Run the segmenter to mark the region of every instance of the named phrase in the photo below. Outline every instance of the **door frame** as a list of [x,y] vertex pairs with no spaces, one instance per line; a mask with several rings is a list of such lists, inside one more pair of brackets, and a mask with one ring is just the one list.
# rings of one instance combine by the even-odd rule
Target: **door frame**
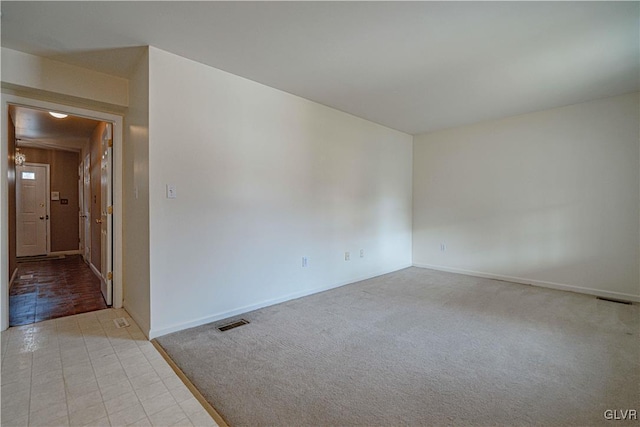
[[81,255],[83,254],[84,236],[84,222],[82,216],[82,210],[84,205],[83,182],[83,163],[78,164],[78,205],[79,237],[78,250]]
[[[90,266],[92,265],[91,258],[91,203],[90,162],[91,155],[89,151],[84,157],[81,162],[82,168],[82,186],[81,190],[83,195],[83,204],[81,207],[81,211],[83,215],[82,219],[83,237],[83,250],[82,255],[84,262]],[[89,180],[89,185],[88,183],[89,190],[87,190],[87,179]]]
[[[50,225],[51,221],[50,202],[51,193],[50,180],[50,164],[30,162],[26,162],[22,165],[27,166],[36,166],[45,168],[45,195],[46,193],[45,207],[46,223],[45,221],[46,233],[46,244],[45,251],[48,256],[51,252],[51,229]],[[18,180],[17,173],[16,176],[16,210],[18,205],[18,194],[17,190]],[[16,214],[16,237],[17,239],[18,218]]]
[[113,123],[112,135],[113,139],[113,169],[112,173],[113,183],[113,231],[112,235],[113,247],[113,308],[121,308],[123,303],[123,220],[123,131],[123,116],[115,114],[20,96],[1,93],[1,112],[0,177],[0,252],[5,255],[0,256],[0,330],[6,330],[9,325],[9,301],[8,242],[8,179],[7,172],[8,146],[8,123],[9,105],[21,106],[48,111],[56,111],[100,121]]

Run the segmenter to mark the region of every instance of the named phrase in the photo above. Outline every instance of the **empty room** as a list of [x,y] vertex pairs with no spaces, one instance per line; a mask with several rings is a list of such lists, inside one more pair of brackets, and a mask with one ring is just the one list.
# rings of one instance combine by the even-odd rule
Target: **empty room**
[[[640,2],[112,2],[2,1],[1,6],[2,145],[0,151],[0,320],[2,328],[1,426],[71,425],[238,426],[537,425],[546,426],[637,425],[640,397]],[[28,310],[16,290],[28,286],[67,296],[67,280],[27,270],[19,255],[29,225],[20,213],[29,207],[14,194],[27,191],[24,165],[56,171],[55,157],[37,157],[34,147],[49,147],[37,116],[75,132],[68,118],[50,119],[51,112],[93,125],[73,154],[67,197],[54,184],[42,187],[41,209],[64,202],[70,219],[65,250],[89,276],[100,308],[54,309],[45,316]],[[83,196],[85,147],[98,122],[103,154],[89,160],[99,168],[91,181],[96,191]],[[83,226],[98,236],[94,255],[84,249]],[[45,239],[37,255],[50,263],[58,254]],[[38,224],[45,231],[49,218],[44,209]]]

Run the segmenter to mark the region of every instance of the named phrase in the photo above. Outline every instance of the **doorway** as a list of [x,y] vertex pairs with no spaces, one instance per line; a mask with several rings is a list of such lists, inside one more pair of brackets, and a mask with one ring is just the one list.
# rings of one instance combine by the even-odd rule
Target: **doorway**
[[[23,303],[28,299],[24,295],[36,300],[40,297],[41,309],[25,303],[20,310],[24,314],[26,305],[35,310],[34,321],[84,312],[109,306],[122,307],[121,285],[113,287],[114,280],[119,274],[115,272],[114,241],[113,217],[122,211],[114,206],[113,163],[114,139],[121,143],[121,118],[111,121],[98,120],[115,116],[95,112],[96,117],[68,114],[62,119],[44,119],[50,110],[19,103],[6,103],[10,123],[8,127],[14,126],[15,145],[7,144],[8,148],[21,153],[24,163],[15,165],[15,199],[8,202],[16,208],[14,224],[15,233],[9,233],[10,246],[15,245],[16,268],[12,269],[11,279],[3,295],[3,305],[21,297]],[[60,120],[62,131],[70,134],[54,137],[56,120]],[[75,275],[85,286],[80,289],[67,281]],[[60,188],[60,175],[73,176],[72,180],[67,179],[64,189]],[[93,280],[103,306],[99,305],[90,285]],[[70,165],[60,159],[75,156],[76,162]],[[69,107],[56,107],[54,111],[77,110]],[[56,300],[65,300],[66,307],[61,307]],[[73,288],[79,299],[74,302]],[[3,314],[3,326],[9,316]],[[85,132],[84,137],[79,137],[77,132]],[[47,315],[46,306],[53,306]],[[12,135],[9,129],[3,137]],[[51,285],[57,281],[57,287]]]

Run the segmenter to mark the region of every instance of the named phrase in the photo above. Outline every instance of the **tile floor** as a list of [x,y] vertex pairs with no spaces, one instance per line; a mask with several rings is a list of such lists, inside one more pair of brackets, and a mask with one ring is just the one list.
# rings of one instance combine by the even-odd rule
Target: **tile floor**
[[[1,335],[1,395],[0,420],[2,426],[199,426],[208,427],[216,424],[123,309],[106,309],[7,329]],[[124,316],[132,326],[118,329],[112,320]]]
[[83,260],[80,254],[63,258],[24,262],[18,263],[18,271],[16,279],[10,290],[10,326],[29,324],[50,319],[107,308],[100,290],[100,280]]

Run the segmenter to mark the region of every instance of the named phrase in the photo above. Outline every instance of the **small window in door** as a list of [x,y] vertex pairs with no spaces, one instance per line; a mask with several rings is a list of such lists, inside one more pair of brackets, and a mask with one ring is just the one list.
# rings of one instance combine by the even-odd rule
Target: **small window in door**
[[22,172],[21,173],[21,178],[24,180],[35,180],[35,172],[30,172],[24,171]]

